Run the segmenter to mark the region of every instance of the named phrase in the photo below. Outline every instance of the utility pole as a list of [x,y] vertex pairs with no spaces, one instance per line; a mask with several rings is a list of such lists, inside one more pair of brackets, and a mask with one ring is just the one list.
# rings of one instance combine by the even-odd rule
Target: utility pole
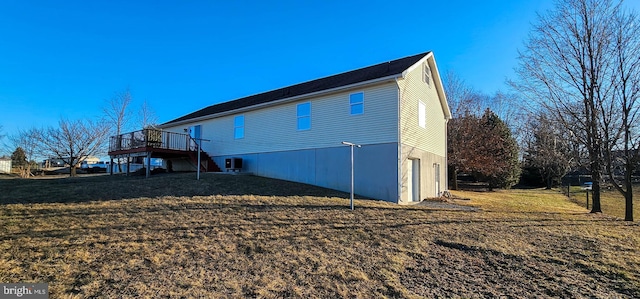
[[350,146],[351,156],[351,185],[350,202],[350,206],[351,210],[354,210],[354,147],[359,147],[360,149],[361,145],[343,141],[342,144],[345,145]]

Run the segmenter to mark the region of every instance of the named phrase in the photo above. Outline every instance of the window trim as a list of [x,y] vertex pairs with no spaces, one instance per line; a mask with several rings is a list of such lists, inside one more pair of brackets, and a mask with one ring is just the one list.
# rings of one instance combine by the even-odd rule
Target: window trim
[[[365,110],[364,104],[365,100],[365,96],[364,91],[360,91],[360,92],[351,93],[349,96],[349,111],[350,115],[354,116],[357,115],[363,115]],[[353,102],[352,96],[360,94],[361,94],[361,100],[358,102]],[[361,112],[359,113],[354,113],[353,110],[354,106],[358,106],[356,105],[361,105]]]
[[[244,139],[245,135],[245,118],[244,114],[240,115],[236,115],[234,118],[234,139]],[[237,135],[238,129],[242,129],[242,136],[238,137]],[[242,120],[242,124],[240,125],[237,124],[236,121],[241,118]]]
[[[305,103],[300,103],[296,105],[296,117],[297,115],[296,121],[296,125],[297,131],[306,131],[311,129],[311,102],[303,102]],[[308,128],[300,128],[300,120],[305,118],[309,119],[308,120]],[[300,114],[299,108],[303,105],[308,105],[308,114]]]

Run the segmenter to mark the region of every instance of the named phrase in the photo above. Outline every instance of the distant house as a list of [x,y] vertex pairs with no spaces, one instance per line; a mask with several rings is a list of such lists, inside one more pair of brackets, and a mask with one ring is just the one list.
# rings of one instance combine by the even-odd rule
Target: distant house
[[5,173],[10,174],[11,172],[12,165],[12,161],[10,158],[6,157],[0,157],[0,173]]
[[[256,175],[293,181],[344,191],[350,191],[350,149],[340,143],[345,141],[363,145],[355,150],[355,194],[397,203],[406,203],[438,196],[447,189],[446,160],[446,141],[447,121],[451,117],[433,53],[427,52],[399,59],[210,106],[162,124],[158,137],[148,138],[158,141],[156,145],[142,145],[147,157],[160,157],[159,151],[165,151],[165,163],[174,170],[195,170],[194,156],[187,157],[178,155],[179,150],[193,151],[196,140],[205,139],[201,146],[208,164],[223,165],[231,158],[242,158],[241,171],[252,173]],[[113,157],[134,154],[128,145],[129,140],[136,139],[133,132],[112,138],[110,153]],[[137,143],[144,141],[149,131],[138,131]]]
[[[70,166],[64,161],[69,161],[71,157],[55,158],[51,158],[43,160],[42,165],[43,168],[55,168],[66,167]],[[82,164],[80,165],[88,163],[91,164],[99,162],[100,160],[99,158],[92,156],[83,156],[83,157],[80,162]]]

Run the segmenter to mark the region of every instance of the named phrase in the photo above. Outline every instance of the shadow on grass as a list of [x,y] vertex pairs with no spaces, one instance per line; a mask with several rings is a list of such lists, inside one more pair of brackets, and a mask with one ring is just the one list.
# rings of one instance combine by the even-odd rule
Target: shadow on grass
[[129,177],[121,175],[102,175],[98,176],[20,179],[10,179],[0,180],[0,204],[49,203],[63,203],[126,199],[147,197],[151,198],[169,196],[179,197],[184,196],[239,195],[276,196],[280,197],[295,196],[327,197],[348,198],[349,193],[303,184],[248,175],[232,175],[208,173],[202,174],[200,180],[196,180],[196,173],[157,174],[147,179],[143,177]]
[[[630,226],[628,223],[586,218],[556,219],[549,218],[505,219],[456,217],[447,219],[431,216],[439,211],[417,207],[392,205],[386,206],[362,206],[351,212],[345,199],[345,205],[322,202],[304,204],[275,201],[268,204],[242,199],[237,202],[230,200],[222,202],[176,202],[158,201],[158,205],[124,206],[116,203],[112,206],[97,205],[81,206],[71,209],[55,207],[51,208],[23,209],[16,211],[9,209],[3,211],[0,215],[19,222],[26,220],[35,220],[45,223],[53,223],[61,219],[72,221],[85,221],[95,224],[72,228],[51,226],[47,229],[29,230],[4,236],[0,234],[0,242],[19,238],[62,238],[83,235],[90,231],[106,233],[116,231],[120,232],[146,230],[160,231],[166,233],[225,230],[230,231],[241,231],[250,227],[254,231],[265,232],[277,229],[296,230],[296,236],[314,237],[314,231],[337,230],[352,232],[360,231],[367,232],[386,229],[422,229],[426,227],[445,225],[485,226],[489,224],[500,224],[511,228],[524,227],[558,227],[593,226],[596,221],[599,226],[616,227]],[[173,221],[163,222],[157,219],[191,219],[198,219],[183,225]],[[436,244],[458,249],[454,245]],[[446,211],[455,214],[459,211]]]

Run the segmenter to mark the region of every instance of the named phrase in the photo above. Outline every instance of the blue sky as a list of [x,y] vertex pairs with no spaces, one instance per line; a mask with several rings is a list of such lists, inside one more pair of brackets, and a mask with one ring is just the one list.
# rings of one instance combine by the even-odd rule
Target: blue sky
[[[0,5],[0,122],[5,134],[13,134],[18,129],[55,125],[60,118],[100,117],[105,101],[129,86],[134,99],[133,108],[137,110],[144,99],[155,111],[160,122],[165,122],[209,105],[427,51],[433,51],[441,73],[452,70],[476,89],[489,93],[506,89],[505,78],[512,76],[518,49],[527,35],[536,12],[552,8],[553,0],[533,1],[460,1],[161,1],[53,1],[1,0]],[[640,1],[627,1],[638,9]]]

